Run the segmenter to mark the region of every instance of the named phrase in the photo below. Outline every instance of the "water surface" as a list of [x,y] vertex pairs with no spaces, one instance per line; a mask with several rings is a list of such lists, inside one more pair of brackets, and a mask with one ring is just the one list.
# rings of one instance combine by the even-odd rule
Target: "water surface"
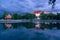
[[[11,27],[6,27],[6,25],[5,24],[0,24],[0,40],[60,40],[60,30],[57,29],[56,25],[53,25],[55,27],[51,29],[50,28],[48,28],[49,27],[49,25],[46,25],[44,26],[44,24],[40,24],[40,26],[41,28],[37,30],[37,29],[35,29],[35,26],[36,24],[33,23],[15,23],[15,24],[10,24],[10,25],[12,25]],[[46,26],[48,26],[47,28]],[[52,26],[50,26],[51,28]],[[45,29],[44,29],[45,26]],[[9,25],[9,24],[8,24]],[[43,27],[43,28],[42,28]]]

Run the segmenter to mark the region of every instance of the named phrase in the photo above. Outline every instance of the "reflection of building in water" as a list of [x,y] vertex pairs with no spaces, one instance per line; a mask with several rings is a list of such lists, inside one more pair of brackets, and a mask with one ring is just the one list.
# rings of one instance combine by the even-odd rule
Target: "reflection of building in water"
[[35,27],[35,29],[40,29],[40,24],[36,24]]
[[9,28],[12,27],[12,24],[7,23],[3,24],[6,25],[4,26]]
[[[40,19],[40,16],[41,12],[39,11],[35,11],[34,14],[36,15],[37,19]],[[37,21],[35,27],[35,29],[40,29],[40,25],[39,21]]]
[[9,14],[5,16],[5,19],[12,19],[12,16]]
[[[12,15],[9,14],[5,16],[5,20],[6,19],[9,20],[7,19],[12,19]],[[4,26],[9,28],[12,27],[12,24],[8,23],[3,24],[6,25]]]

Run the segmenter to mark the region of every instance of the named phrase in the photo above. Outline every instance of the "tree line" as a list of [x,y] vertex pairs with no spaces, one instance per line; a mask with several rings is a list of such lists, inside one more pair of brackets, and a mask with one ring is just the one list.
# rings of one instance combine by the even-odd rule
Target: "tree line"
[[[40,20],[60,20],[60,13],[57,13],[57,15],[52,13],[46,14],[43,12],[42,12],[39,17],[40,17]],[[12,19],[33,19],[38,18],[34,15],[36,14],[30,13],[26,13],[25,15],[17,14],[19,13],[14,13],[9,15],[13,16],[12,17]],[[0,17],[2,19],[4,19],[7,14],[8,16],[8,13],[4,12],[5,13],[1,16],[3,17]]]

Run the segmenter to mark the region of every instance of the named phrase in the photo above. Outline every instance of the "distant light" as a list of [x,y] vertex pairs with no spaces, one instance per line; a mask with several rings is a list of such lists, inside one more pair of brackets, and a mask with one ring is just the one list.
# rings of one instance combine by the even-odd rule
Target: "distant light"
[[9,14],[5,16],[5,19],[11,19],[13,17]]
[[37,16],[40,16],[41,12],[40,11],[36,11],[33,13]]

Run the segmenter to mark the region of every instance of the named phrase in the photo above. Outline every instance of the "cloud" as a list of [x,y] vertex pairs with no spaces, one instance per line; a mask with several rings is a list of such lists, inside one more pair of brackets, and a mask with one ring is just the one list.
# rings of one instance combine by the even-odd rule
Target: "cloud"
[[[48,11],[48,10],[51,10],[51,6],[50,5],[48,5],[48,2],[49,0],[39,0],[37,1],[37,0],[0,0],[0,11],[2,9],[7,11],[13,11],[13,12],[32,12],[36,10],[47,10]],[[59,6],[57,5],[60,4],[60,3],[58,3],[59,1],[56,1],[56,5],[58,6],[59,9]],[[56,9],[57,11],[58,9]],[[58,3],[58,4],[57,4]]]

